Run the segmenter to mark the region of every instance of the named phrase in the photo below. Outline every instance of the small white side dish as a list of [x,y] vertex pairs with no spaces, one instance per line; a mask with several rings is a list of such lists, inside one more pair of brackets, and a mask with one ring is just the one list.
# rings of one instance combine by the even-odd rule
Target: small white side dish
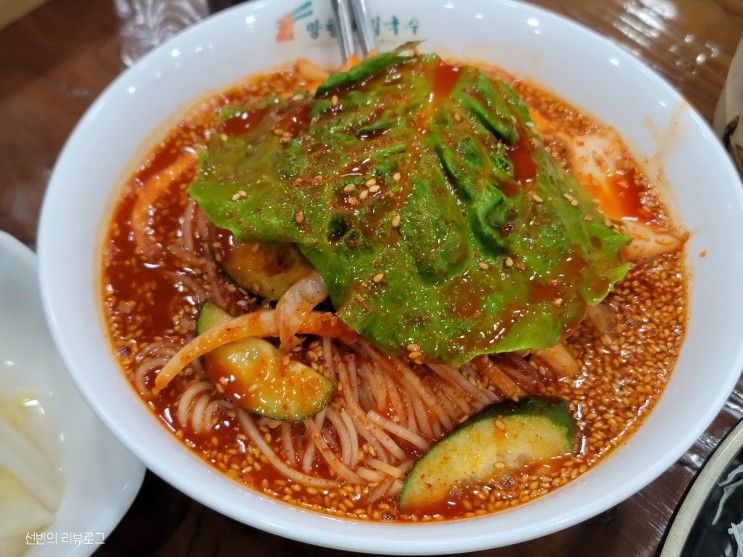
[[[148,55],[114,82],[89,109],[70,138],[57,163],[44,204],[39,235],[40,270],[44,304],[52,333],[81,391],[114,434],[159,475],[195,499],[231,517],[282,536],[331,547],[370,552],[402,554],[432,554],[477,550],[524,541],[573,525],[611,507],[648,484],[680,457],[717,414],[743,367],[743,252],[738,245],[743,235],[743,190],[731,163],[706,123],[666,82],[617,45],[569,21],[532,6],[505,0],[375,0],[369,4],[382,50],[409,40],[426,39],[423,50],[493,63],[544,86],[613,127],[625,138],[640,159],[647,159],[651,178],[669,186],[660,188],[680,225],[692,232],[685,255],[691,272],[688,333],[677,367],[659,403],[637,433],[599,465],[564,488],[523,506],[481,518],[430,524],[384,524],[337,519],[288,506],[239,486],[204,463],[162,427],[126,382],[110,350],[100,308],[100,261],[104,231],[117,190],[145,149],[159,140],[163,123],[173,123],[187,105],[250,74],[306,57],[323,65],[338,65],[338,48],[325,27],[330,18],[329,1],[259,0],[229,9],[193,27]],[[292,21],[292,33],[277,25],[301,4],[309,15]]]
[[39,297],[35,255],[12,236],[0,231],[0,385],[3,390],[3,398],[12,398],[17,390],[39,398],[46,414],[42,426],[58,445],[42,452],[58,453],[58,464],[61,468],[63,490],[61,502],[54,518],[42,537],[31,536],[27,537],[29,556],[52,556],[57,557],[90,555],[110,533],[130,506],[140,487],[144,476],[144,466],[107,431],[82,398],[67,372],[48,333]]

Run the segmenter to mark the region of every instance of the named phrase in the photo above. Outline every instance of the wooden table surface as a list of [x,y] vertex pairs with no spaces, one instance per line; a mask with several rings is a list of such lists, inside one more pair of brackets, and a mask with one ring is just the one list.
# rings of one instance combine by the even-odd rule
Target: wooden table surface
[[[121,70],[119,24],[112,0],[53,0],[0,32],[0,226],[33,248],[41,203],[51,169],[72,127],[98,94]],[[733,54],[743,32],[743,0],[537,0],[540,4],[574,19],[624,45],[666,77],[707,119],[711,118]],[[319,548],[279,538],[233,521],[188,498],[149,472],[140,493],[129,512],[96,555],[159,555],[270,556],[295,555],[334,556],[347,553]],[[743,416],[743,382],[708,431],[688,453],[651,485],[610,511],[570,529],[531,542],[475,554],[491,557],[528,556],[642,556],[655,554],[672,513],[697,469],[718,441]]]

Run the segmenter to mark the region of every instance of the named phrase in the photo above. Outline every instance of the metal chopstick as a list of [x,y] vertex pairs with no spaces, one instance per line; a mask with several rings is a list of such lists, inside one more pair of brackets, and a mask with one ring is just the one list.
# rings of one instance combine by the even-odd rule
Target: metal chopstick
[[367,10],[365,0],[350,0],[363,57],[367,56],[374,48],[374,36]]
[[331,0],[337,29],[342,61],[345,63],[352,55],[357,55],[355,31],[358,35],[358,41],[361,51],[361,58],[367,56],[374,47],[374,38],[366,6],[365,0]]

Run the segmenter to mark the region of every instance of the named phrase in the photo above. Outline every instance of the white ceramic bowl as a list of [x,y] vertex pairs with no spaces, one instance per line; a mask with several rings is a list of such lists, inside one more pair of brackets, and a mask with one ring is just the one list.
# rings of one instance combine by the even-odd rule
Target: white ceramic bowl
[[[116,190],[144,149],[159,140],[163,122],[174,123],[183,106],[250,74],[304,56],[329,66],[339,63],[335,41],[328,34],[329,1],[280,0],[253,2],[230,9],[184,32],[125,72],[94,103],[71,136],[55,168],[44,204],[39,239],[42,289],[48,319],[56,341],[82,392],[110,429],[156,473],[192,497],[233,518],[286,537],[336,548],[402,554],[429,554],[480,549],[519,542],[565,528],[613,506],[653,480],[683,453],[716,415],[743,366],[743,288],[743,251],[737,246],[743,235],[743,191],[735,171],[707,125],[668,84],[621,48],[578,25],[534,7],[510,1],[376,0],[370,3],[372,17],[379,25],[382,50],[407,40],[425,38],[424,48],[445,54],[493,62],[518,75],[535,80],[617,129],[640,157],[648,160],[651,175],[664,171],[667,178],[666,198],[682,225],[692,232],[686,257],[691,271],[689,333],[674,373],[659,403],[640,430],[601,464],[562,489],[526,505],[484,518],[425,525],[365,523],[338,519],[293,508],[240,487],[205,464],[164,429],[129,388],[110,353],[100,313],[97,286],[102,228]],[[293,10],[296,16],[292,41],[276,42],[277,20]]]

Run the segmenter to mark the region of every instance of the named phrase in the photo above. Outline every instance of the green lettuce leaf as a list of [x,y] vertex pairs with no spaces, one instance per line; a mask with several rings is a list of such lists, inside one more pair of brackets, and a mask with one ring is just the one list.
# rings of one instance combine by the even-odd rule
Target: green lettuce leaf
[[508,84],[488,77],[472,66],[450,66],[435,55],[406,56],[385,52],[346,72],[334,74],[313,95],[283,100],[273,97],[235,113],[241,125],[221,124],[228,133],[214,133],[190,193],[214,223],[242,240],[295,243],[325,280],[339,317],[365,338],[394,355],[407,353],[409,344],[418,345],[426,358],[459,365],[480,354],[551,346],[583,317],[586,305],[598,303],[629,269],[618,253],[629,240],[611,229],[583,187],[546,152],[530,121],[528,109]]

